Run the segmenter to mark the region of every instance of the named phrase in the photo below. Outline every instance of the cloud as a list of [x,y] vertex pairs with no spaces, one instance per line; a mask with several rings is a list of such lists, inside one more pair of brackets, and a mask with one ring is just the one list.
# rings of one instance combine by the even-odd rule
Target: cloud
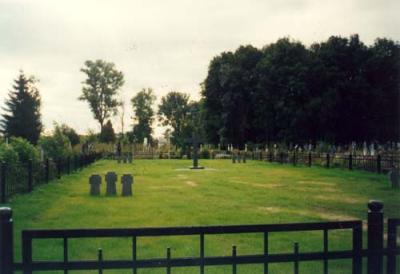
[[[326,40],[331,35],[347,36],[358,32],[362,40],[370,44],[375,38],[385,36],[399,41],[400,33],[398,26],[400,21],[396,13],[400,8],[399,1],[393,1],[353,0],[322,1],[308,0],[266,0],[212,1],[176,0],[168,1],[122,0],[110,1],[88,0],[84,1],[48,0],[37,1],[9,0],[0,0],[0,97],[5,98],[19,69],[24,69],[29,74],[33,74],[41,80],[39,87],[43,98],[43,117],[46,127],[51,128],[53,121],[64,122],[84,133],[88,127],[98,128],[86,104],[77,100],[81,92],[81,82],[85,76],[79,71],[86,59],[102,59],[113,62],[125,73],[126,83],[122,90],[129,110],[129,99],[143,87],[152,87],[159,98],[172,90],[187,92],[195,99],[199,98],[200,84],[206,77],[208,64],[211,58],[223,51],[234,50],[241,44],[251,44],[261,47],[282,37],[289,36],[308,45],[316,41]],[[128,112],[125,125],[132,114]]]

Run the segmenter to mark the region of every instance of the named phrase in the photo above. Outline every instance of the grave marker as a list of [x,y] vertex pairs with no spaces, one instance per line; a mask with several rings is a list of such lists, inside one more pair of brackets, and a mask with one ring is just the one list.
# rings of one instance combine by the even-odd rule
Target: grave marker
[[116,192],[116,188],[117,174],[114,172],[108,172],[105,177],[106,181],[106,195],[111,196],[113,196],[117,194]]
[[93,175],[89,178],[90,190],[90,195],[92,196],[96,196],[100,195],[100,187],[102,179],[100,175],[96,174],[94,175]]
[[121,177],[122,189],[122,196],[132,196],[133,192],[132,193],[133,176],[129,174],[125,174]]

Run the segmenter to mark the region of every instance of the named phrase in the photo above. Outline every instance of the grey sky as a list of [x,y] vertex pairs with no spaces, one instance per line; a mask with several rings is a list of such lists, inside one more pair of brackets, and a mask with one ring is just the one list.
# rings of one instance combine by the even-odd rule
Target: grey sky
[[[334,1],[310,0],[249,0],[245,1],[219,0],[161,0],[157,1],[145,0],[108,1],[70,0],[0,0],[0,105],[1,107],[20,68],[40,79],[39,87],[43,104],[42,111],[45,127],[51,130],[53,121],[64,122],[83,133],[89,128],[99,130],[86,103],[77,100],[81,92],[81,82],[85,76],[79,71],[86,59],[102,59],[113,62],[125,73],[126,83],[120,93],[127,101],[127,125],[132,114],[129,99],[143,87],[152,87],[159,98],[172,90],[188,92],[194,100],[199,98],[200,84],[206,76],[208,64],[212,57],[223,51],[233,50],[242,44],[251,44],[258,47],[274,42],[279,38],[289,36],[306,44],[327,39],[330,35],[348,35],[358,33],[362,41],[370,44],[378,37],[386,37],[400,41],[400,0],[338,0]],[[120,129],[117,117],[113,121],[116,130]],[[158,128],[157,135],[162,132]]]

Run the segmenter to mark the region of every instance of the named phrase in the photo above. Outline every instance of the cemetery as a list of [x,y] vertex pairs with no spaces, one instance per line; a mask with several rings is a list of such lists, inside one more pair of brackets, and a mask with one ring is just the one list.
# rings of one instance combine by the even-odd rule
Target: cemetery
[[320,1],[314,0],[266,1],[147,1],[129,0],[113,1],[20,0],[0,2],[0,60],[0,227],[0,274],[58,273],[207,274],[400,274],[400,32],[399,1]]

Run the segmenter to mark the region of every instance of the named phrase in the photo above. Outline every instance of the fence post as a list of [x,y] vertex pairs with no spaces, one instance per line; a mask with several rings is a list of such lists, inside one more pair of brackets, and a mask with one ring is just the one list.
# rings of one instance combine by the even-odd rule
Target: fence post
[[13,252],[14,254],[13,245],[13,226],[12,213],[12,209],[7,207],[1,207],[0,210],[0,274],[13,274]]
[[6,197],[7,199],[6,190],[6,180],[7,164],[4,162],[2,162],[1,165],[1,199],[1,203],[6,203]]
[[349,154],[349,158],[348,169],[351,170],[353,169],[353,155],[351,154]]
[[46,183],[48,183],[50,178],[50,173],[49,175],[50,171],[50,162],[48,158],[46,158],[45,165],[45,177]]
[[377,173],[380,174],[381,172],[381,156],[382,155],[378,154],[377,159]]
[[383,274],[383,256],[382,254],[384,237],[383,232],[384,224],[382,208],[383,210],[383,204],[381,201],[371,200],[368,204],[369,211],[368,212],[368,251],[371,252],[368,256],[368,260],[367,264],[368,274]]
[[330,168],[330,155],[328,152],[326,155],[326,167],[329,168]]
[[61,159],[58,159],[56,163],[57,167],[57,178],[60,179],[61,177]]
[[389,253],[387,257],[387,273],[390,274],[396,274],[396,255],[395,253],[397,245],[397,227],[396,220],[394,219],[389,219],[388,222],[388,233],[387,248],[389,249]]
[[308,166],[311,167],[312,165],[312,154],[313,153],[309,152],[308,157]]
[[33,189],[33,171],[32,160],[29,160],[28,163],[28,192],[31,192]]

